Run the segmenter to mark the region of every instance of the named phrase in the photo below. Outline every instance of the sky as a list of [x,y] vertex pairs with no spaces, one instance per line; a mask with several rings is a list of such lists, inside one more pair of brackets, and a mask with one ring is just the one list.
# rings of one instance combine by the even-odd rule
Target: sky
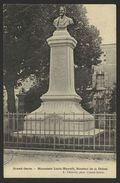
[[100,34],[103,40],[102,42],[103,44],[116,43],[116,5],[112,4],[85,4],[87,5],[83,5],[86,7],[87,11],[87,16],[89,20],[90,24],[95,25],[98,29],[100,32]]

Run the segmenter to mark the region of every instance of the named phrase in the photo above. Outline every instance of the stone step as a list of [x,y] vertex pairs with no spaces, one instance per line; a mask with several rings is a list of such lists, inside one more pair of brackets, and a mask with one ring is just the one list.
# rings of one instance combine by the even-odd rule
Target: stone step
[[56,137],[58,136],[66,138],[72,137],[81,138],[88,138],[96,136],[102,134],[100,133],[104,133],[104,130],[102,129],[91,129],[93,130],[86,131],[82,132],[84,131],[64,131],[66,132],[62,131],[38,131],[40,130],[32,131],[28,130],[27,132],[26,130],[22,131],[15,132],[12,134],[14,137],[18,137],[20,138],[24,136],[30,137],[34,136],[49,137],[56,136]]

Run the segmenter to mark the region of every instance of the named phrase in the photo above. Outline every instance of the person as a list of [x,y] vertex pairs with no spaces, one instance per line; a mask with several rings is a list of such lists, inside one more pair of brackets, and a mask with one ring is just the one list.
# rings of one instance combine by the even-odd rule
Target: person
[[68,25],[73,24],[73,20],[65,15],[66,13],[66,9],[63,5],[62,7],[61,5],[59,13],[60,16],[54,20],[53,24],[56,28],[57,30],[66,29],[67,29],[67,27]]

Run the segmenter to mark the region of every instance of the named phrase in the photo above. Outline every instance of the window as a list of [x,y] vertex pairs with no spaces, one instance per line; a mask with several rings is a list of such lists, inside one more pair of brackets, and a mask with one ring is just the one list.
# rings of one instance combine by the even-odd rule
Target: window
[[97,74],[96,77],[96,84],[97,88],[105,87],[104,86],[104,73],[100,74]]

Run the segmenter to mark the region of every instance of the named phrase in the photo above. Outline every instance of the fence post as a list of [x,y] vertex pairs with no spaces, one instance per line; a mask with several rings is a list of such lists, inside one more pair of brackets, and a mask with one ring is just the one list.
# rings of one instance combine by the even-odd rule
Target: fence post
[[55,111],[53,115],[54,127],[54,146],[53,147],[55,151],[55,146],[56,134],[56,124]]
[[114,131],[114,149],[116,152],[116,114],[114,112],[113,117],[114,123],[113,121],[114,125],[114,129],[113,127]]
[[64,121],[63,125],[64,123],[64,129],[63,131],[64,135],[63,133],[64,139],[64,150],[65,148],[65,111],[64,113],[64,120],[62,121]]
[[[93,144],[93,150],[95,150],[95,130],[96,124],[94,126],[94,131]],[[96,123],[96,119],[95,112],[93,114],[95,120],[95,124]]]
[[105,144],[106,140],[106,115],[104,111],[104,152],[106,150],[105,148],[106,146],[106,142]]
[[74,132],[73,145],[73,149],[75,152],[75,146],[76,148],[75,142],[76,138],[75,133],[75,113],[73,113],[73,118],[74,124],[73,128]]
[[85,126],[86,128],[85,123],[85,115],[83,111],[83,151],[85,148]]
[[17,116],[19,116],[18,121],[18,130],[23,130],[24,128],[24,115],[25,117],[24,112],[25,112],[24,105],[25,94],[23,93],[17,95],[18,99],[18,111],[19,115]]

